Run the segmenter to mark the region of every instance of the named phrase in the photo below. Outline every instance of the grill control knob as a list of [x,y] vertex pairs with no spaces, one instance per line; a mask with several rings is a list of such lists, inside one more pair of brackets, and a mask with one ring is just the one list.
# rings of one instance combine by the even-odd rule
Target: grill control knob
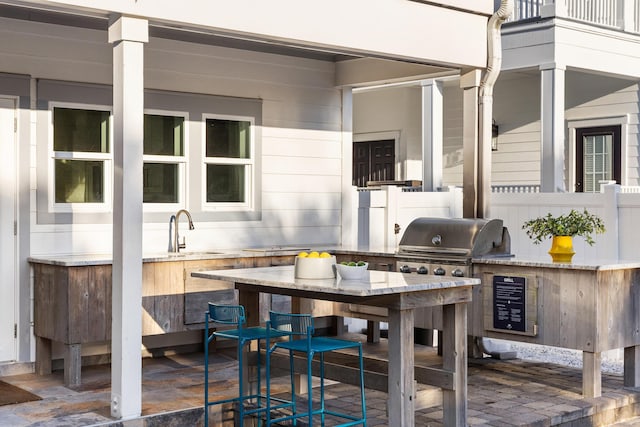
[[421,266],[417,269],[417,273],[420,274],[428,274],[428,270],[425,266]]
[[446,273],[445,269],[441,267],[437,267],[433,272],[434,275],[445,275]]
[[404,265],[399,268],[399,270],[400,272],[405,273],[409,273],[411,272],[411,268],[407,265]]
[[464,277],[464,272],[459,268],[457,268],[452,271],[452,276],[457,277]]

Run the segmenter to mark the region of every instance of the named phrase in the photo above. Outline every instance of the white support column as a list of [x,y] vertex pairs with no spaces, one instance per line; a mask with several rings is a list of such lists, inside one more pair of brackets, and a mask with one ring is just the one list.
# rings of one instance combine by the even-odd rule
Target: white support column
[[343,246],[353,246],[357,244],[358,236],[358,213],[357,194],[352,183],[353,179],[353,93],[352,87],[344,87],[342,90],[342,156],[342,212],[341,216],[342,230],[341,240]]
[[119,16],[109,25],[109,42],[113,44],[113,66],[114,166],[113,235],[112,310],[112,334],[111,415],[117,418],[128,419],[140,416],[142,404],[141,382],[142,366],[141,354],[142,290],[143,161],[144,76],[143,55],[144,43],[148,41],[148,21],[136,18]]
[[565,161],[565,67],[553,63],[540,65],[541,75],[541,192],[560,192],[565,191],[564,165]]
[[481,70],[472,70],[461,76],[460,81],[460,86],[464,90],[463,97],[463,216],[466,218],[476,218],[478,207],[478,185],[479,181],[478,154],[479,126],[479,87],[481,80]]
[[422,187],[423,191],[435,191],[442,186],[443,166],[443,87],[442,81],[428,80],[421,82],[422,98]]

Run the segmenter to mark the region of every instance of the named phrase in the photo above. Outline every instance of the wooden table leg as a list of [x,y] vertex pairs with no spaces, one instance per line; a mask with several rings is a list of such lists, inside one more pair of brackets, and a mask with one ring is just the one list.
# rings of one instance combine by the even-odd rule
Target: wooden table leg
[[36,336],[36,349],[35,372],[40,375],[46,375],[51,374],[52,370],[52,343],[50,339]]
[[388,393],[387,397],[388,407],[388,426],[394,426],[411,427],[415,425],[415,395],[414,372],[414,310],[401,310],[390,308],[388,320],[388,346],[390,350],[388,356]]
[[[260,304],[260,293],[243,288],[238,294],[239,304],[245,307],[246,327],[259,326],[261,321]],[[243,380],[244,395],[252,394],[256,391],[251,389],[253,383],[248,379],[252,377],[251,372],[256,368],[250,364],[250,353],[257,351],[257,342],[254,341],[247,345],[242,349],[243,353],[243,364],[242,369],[245,374]]]
[[81,383],[81,344],[65,344],[64,363],[64,378],[65,386],[79,386]]
[[640,346],[632,346],[624,348],[624,387],[640,387]]
[[454,385],[453,390],[443,390],[443,425],[465,427],[467,423],[467,330],[467,307],[466,303],[443,305],[443,342],[438,344],[443,348],[443,368],[454,373]]
[[378,321],[367,321],[367,342],[372,343],[379,343],[380,341],[380,322]]
[[591,352],[583,351],[583,397],[601,397],[601,352]]

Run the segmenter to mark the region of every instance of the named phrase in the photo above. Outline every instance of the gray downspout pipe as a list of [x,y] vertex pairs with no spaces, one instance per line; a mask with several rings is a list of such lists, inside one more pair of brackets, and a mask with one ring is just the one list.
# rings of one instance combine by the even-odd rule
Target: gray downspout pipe
[[[478,189],[477,218],[489,218],[489,214],[491,191],[491,160],[492,153],[491,149],[493,106],[493,88],[500,72],[502,61],[501,34],[501,27],[511,14],[514,7],[513,0],[501,0],[500,8],[489,19],[487,28],[488,54],[488,63],[486,71],[483,73],[479,89],[479,134],[480,140],[478,156]],[[495,341],[487,338],[478,337],[475,342],[481,353],[487,354],[496,359],[512,359],[517,357],[517,353],[512,351],[508,342]]]
[[493,88],[500,72],[502,61],[501,34],[500,30],[502,25],[513,12],[514,5],[513,0],[501,0],[500,7],[490,18],[487,26],[488,60],[487,68],[482,76],[479,91],[479,132],[480,140],[478,156],[478,187],[477,192],[478,196],[477,213],[477,218],[488,218],[491,192],[491,142],[492,132]]

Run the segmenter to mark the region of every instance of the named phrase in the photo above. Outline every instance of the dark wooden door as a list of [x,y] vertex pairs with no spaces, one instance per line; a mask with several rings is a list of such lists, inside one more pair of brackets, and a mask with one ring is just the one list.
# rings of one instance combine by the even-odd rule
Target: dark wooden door
[[615,180],[619,185],[621,181],[621,125],[584,128],[576,129],[576,163],[575,192],[600,192],[600,180]]
[[354,142],[353,147],[353,185],[361,187],[366,186],[368,181],[390,181],[395,179],[395,140],[381,140],[375,141]]

